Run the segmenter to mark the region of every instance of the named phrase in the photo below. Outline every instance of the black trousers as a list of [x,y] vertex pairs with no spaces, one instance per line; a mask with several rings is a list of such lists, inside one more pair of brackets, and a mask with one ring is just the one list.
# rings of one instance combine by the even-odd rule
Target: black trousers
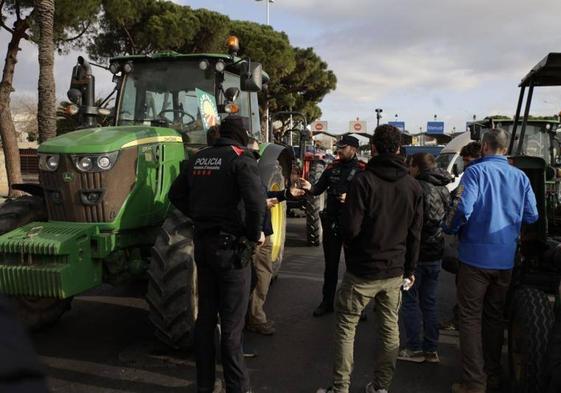
[[221,327],[221,348],[222,362],[227,393],[246,393],[249,389],[249,379],[242,352],[242,336],[249,298],[251,277],[251,270],[249,265],[243,268],[233,266],[234,251],[221,249],[219,240],[212,236],[195,237],[195,259],[197,264],[198,284],[198,317],[195,328],[195,351],[197,371],[197,393],[212,393],[215,381],[216,365],[215,331],[219,314]]
[[334,230],[327,225],[324,226],[322,243],[324,252],[325,264],[323,290],[323,303],[329,305],[333,305],[338,281],[338,274],[341,251],[343,247],[342,237],[339,235],[338,231]]
[[512,270],[504,270],[482,269],[461,263],[457,279],[457,291],[459,310],[459,322],[460,344],[463,372],[462,378],[464,383],[471,388],[485,390],[488,376],[501,376],[501,357],[505,326],[504,313],[506,298],[511,279]]

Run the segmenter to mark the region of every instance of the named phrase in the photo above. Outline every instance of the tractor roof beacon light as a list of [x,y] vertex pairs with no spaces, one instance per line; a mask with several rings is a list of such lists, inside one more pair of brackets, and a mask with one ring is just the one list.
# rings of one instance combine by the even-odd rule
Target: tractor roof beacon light
[[239,39],[235,36],[229,36],[227,40],[228,53],[233,56],[236,56],[239,50]]

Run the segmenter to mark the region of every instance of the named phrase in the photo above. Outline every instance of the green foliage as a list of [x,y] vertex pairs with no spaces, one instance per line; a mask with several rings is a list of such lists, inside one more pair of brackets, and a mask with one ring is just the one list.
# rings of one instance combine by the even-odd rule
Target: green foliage
[[[54,31],[54,37],[55,43],[61,51],[74,44],[79,44],[80,41],[73,42],[75,38],[79,38],[89,31],[96,20],[101,6],[101,0],[55,0]],[[34,11],[34,0],[6,0],[2,14],[2,20],[12,17],[16,17],[19,8],[20,16],[23,18],[30,15],[30,40],[34,42],[38,42],[38,23],[37,16]]]
[[146,54],[166,50],[177,50],[194,45],[197,33],[200,29],[200,23],[194,12],[188,7],[165,1],[145,0],[103,0],[103,12],[100,23],[101,32],[94,37],[92,42],[88,47],[89,54],[96,60],[102,60],[116,55],[129,54]]
[[328,65],[314,52],[313,48],[295,48],[296,67],[292,72],[281,80],[279,84],[279,102],[281,110],[287,110],[291,107],[296,111],[303,112],[310,122],[321,117],[321,111],[318,105],[327,94],[336,88],[337,80],[335,75],[332,71],[328,69]]
[[198,9],[192,11],[198,22],[198,29],[191,43],[180,48],[178,52],[185,53],[219,53],[224,51],[224,46],[230,30],[230,20],[227,16],[204,9]]
[[302,49],[292,47],[286,34],[275,30],[268,26],[246,21],[231,21],[227,16],[204,9],[193,10],[189,7],[166,1],[148,0],[101,0],[103,8],[100,19],[100,32],[91,39],[88,49],[89,55],[99,62],[118,55],[147,54],[159,51],[172,50],[182,53],[220,53],[225,51],[225,40],[231,33],[240,39],[240,50],[238,55],[261,63],[271,79],[268,92],[261,94],[262,110],[268,98],[271,112],[293,109],[304,112],[310,122],[322,116],[318,104],[326,94],[336,88],[336,78],[334,74],[312,48]]
[[484,120],[512,120],[512,118],[508,116],[504,115],[492,115],[484,118]]

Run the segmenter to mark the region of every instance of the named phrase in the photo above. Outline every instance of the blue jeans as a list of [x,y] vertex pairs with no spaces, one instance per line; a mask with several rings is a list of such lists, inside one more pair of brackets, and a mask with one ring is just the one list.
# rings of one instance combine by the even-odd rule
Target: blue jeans
[[[439,332],[436,300],[438,279],[441,268],[441,261],[426,262],[418,264],[415,271],[415,283],[409,290],[403,292],[403,301],[401,311],[401,315],[407,338],[405,348],[414,351],[435,352],[437,348],[439,336]],[[423,337],[421,340],[421,332],[423,332]]]

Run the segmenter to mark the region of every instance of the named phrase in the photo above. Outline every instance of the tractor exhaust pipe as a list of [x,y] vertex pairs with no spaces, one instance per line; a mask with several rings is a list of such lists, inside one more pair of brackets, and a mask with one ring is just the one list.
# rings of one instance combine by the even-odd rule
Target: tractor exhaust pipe
[[83,57],[79,56],[76,64],[73,69],[70,88],[67,94],[70,101],[79,106],[79,121],[80,125],[87,128],[96,126],[97,108],[95,105],[95,78],[92,73],[92,68],[88,61]]

